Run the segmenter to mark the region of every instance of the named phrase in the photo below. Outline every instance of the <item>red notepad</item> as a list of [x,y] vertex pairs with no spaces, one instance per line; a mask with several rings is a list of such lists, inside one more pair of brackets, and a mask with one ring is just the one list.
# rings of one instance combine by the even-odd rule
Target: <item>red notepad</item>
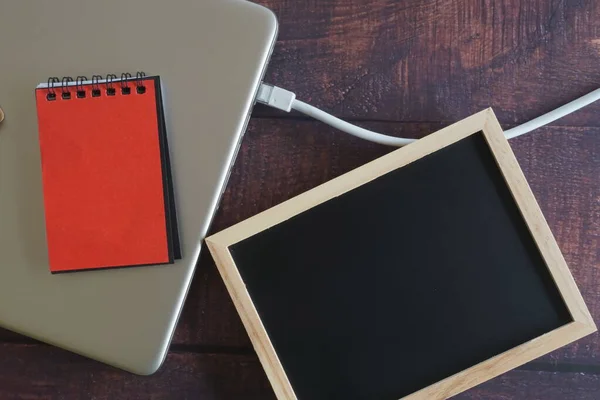
[[45,85],[40,85],[36,90],[48,250],[50,269],[52,273],[97,269],[173,263],[175,259],[181,258],[161,92],[160,78],[140,75],[135,79],[126,74],[119,80],[111,74],[104,80],[96,76],[90,82],[81,76],[74,82],[68,77],[59,82],[55,77]]

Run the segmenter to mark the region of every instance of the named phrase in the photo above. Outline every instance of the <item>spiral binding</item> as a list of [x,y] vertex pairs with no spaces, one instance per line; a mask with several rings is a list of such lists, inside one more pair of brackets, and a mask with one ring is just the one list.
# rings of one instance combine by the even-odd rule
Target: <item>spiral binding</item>
[[[146,88],[144,81],[147,75],[143,72],[137,72],[135,78],[129,73],[122,73],[117,87],[116,82],[118,78],[116,74],[107,74],[105,79],[100,75],[93,75],[91,81],[91,97],[99,97],[104,95],[110,97],[116,96],[118,88],[121,95],[132,95],[132,83],[135,87],[135,94],[146,94]],[[64,77],[60,79],[57,77],[49,77],[47,83],[47,92],[46,99],[49,101],[57,100],[57,90],[60,91],[60,97],[62,100],[81,99],[86,98],[89,93],[85,90],[84,83],[89,80],[84,76],[78,76],[75,80],[71,77]],[[75,81],[75,85],[68,85]],[[100,83],[101,80],[105,80],[105,82]]]

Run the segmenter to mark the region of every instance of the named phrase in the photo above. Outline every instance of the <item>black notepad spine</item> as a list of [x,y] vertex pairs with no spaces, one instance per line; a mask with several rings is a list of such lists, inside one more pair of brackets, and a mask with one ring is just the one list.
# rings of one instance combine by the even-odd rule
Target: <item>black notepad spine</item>
[[[133,93],[131,83],[135,88],[135,93],[141,95],[146,93],[146,87],[144,83],[144,79],[147,75],[143,72],[137,72],[135,78],[129,73],[122,73],[120,79],[114,74],[108,74],[104,77],[100,75],[93,75],[91,81],[92,88],[91,93],[91,97],[110,96],[115,96],[118,89],[122,95],[130,95]],[[75,79],[67,76],[60,79],[57,77],[49,77],[47,83],[47,93],[46,97],[47,101],[53,101],[57,99],[57,89],[62,100],[82,99],[87,97],[87,93],[84,87],[85,82],[89,81],[86,76],[79,76]],[[75,85],[71,84],[75,81]]]

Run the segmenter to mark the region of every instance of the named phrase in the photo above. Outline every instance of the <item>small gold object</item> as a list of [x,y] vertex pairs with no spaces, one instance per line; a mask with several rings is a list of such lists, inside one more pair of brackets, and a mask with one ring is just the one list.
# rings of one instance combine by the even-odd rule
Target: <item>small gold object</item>
[[1,107],[0,110],[0,121],[1,123],[4,119],[4,113]]

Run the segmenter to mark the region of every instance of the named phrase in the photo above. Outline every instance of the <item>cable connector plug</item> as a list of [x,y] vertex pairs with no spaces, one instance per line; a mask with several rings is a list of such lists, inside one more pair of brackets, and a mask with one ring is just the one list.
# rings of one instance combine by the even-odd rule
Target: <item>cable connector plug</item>
[[261,83],[256,100],[257,103],[264,104],[277,109],[288,112],[292,111],[292,106],[296,98],[295,93],[289,91],[281,88],[264,83]]

